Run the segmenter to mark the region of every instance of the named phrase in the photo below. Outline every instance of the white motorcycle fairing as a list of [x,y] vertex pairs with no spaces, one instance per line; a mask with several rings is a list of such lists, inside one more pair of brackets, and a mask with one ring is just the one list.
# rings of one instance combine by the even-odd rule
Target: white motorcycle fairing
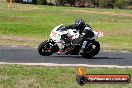
[[71,41],[79,37],[79,32],[75,29],[69,29],[67,30],[63,28],[65,28],[62,23],[61,25],[59,25],[52,30],[50,36],[50,37],[53,41],[57,43],[57,42],[61,42],[61,36],[65,34],[68,36],[66,37],[69,37]]

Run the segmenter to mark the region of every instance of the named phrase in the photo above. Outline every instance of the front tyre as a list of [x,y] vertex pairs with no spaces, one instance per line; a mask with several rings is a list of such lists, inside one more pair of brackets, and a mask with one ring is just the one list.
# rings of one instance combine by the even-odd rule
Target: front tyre
[[100,50],[100,46],[99,42],[95,41],[91,43],[86,45],[86,47],[84,51],[85,52],[81,54],[83,57],[87,59],[88,58],[90,58],[96,55],[97,55]]
[[38,51],[40,55],[45,56],[49,56],[53,54],[52,50],[48,47],[50,46],[49,44],[46,39],[45,41],[40,44],[38,48]]

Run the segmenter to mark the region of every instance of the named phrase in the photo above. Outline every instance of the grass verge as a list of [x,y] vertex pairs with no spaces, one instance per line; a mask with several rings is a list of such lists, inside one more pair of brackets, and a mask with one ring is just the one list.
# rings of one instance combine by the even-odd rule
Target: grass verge
[[[77,67],[52,67],[34,66],[30,66],[12,65],[0,65],[0,88],[120,88],[130,88],[132,87],[132,83],[126,84],[87,84],[83,86],[79,86],[76,82],[76,75]],[[132,77],[132,69],[128,68],[118,68],[120,69],[114,68],[86,68],[87,74],[130,74]]]

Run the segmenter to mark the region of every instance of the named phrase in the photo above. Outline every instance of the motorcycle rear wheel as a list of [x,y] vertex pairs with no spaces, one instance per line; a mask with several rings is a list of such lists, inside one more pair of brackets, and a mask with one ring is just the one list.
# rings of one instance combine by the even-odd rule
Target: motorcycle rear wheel
[[80,54],[86,59],[91,58],[92,57],[96,55],[97,55],[100,50],[100,46],[99,42],[95,41],[91,43],[90,45],[91,46],[85,45],[89,47],[84,49],[84,53]]

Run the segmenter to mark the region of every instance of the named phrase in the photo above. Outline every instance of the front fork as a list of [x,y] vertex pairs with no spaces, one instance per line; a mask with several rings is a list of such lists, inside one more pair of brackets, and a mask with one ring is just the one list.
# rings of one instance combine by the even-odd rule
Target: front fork
[[54,41],[51,39],[47,39],[47,41],[49,45],[49,49],[53,49],[52,48],[54,45]]

